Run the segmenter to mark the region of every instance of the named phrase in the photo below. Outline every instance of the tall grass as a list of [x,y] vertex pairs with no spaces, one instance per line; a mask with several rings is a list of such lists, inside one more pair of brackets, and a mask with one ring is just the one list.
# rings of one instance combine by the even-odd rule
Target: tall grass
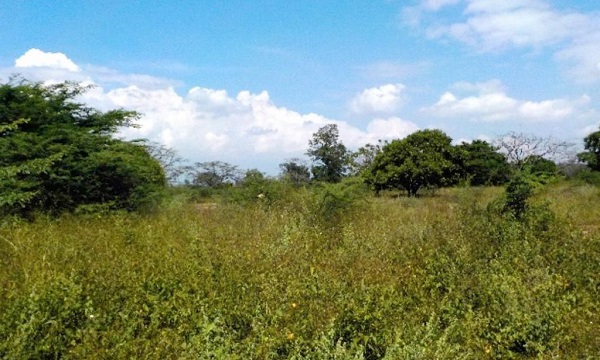
[[598,187],[559,185],[540,191],[523,222],[495,212],[493,202],[502,194],[500,189],[449,189],[424,198],[372,198],[343,202],[340,189],[300,190],[285,194],[285,201],[246,201],[243,206],[233,202],[205,208],[176,201],[149,215],[66,216],[57,220],[41,218],[32,223],[5,223],[0,230],[0,359],[111,358],[188,359],[365,359],[599,358],[600,350],[598,337],[600,285],[600,232],[596,226],[600,205]]

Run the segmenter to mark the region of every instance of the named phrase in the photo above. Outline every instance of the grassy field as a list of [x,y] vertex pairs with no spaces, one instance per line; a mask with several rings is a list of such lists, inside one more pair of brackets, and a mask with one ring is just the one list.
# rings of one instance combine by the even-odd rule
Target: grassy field
[[129,214],[66,216],[56,220],[41,218],[31,223],[13,221],[0,226],[0,359],[14,359],[432,359],[541,358],[596,359],[600,357],[600,189],[563,182],[538,191],[521,222],[500,214],[502,189],[450,188],[422,198],[365,197],[327,207],[328,202],[307,190],[294,191],[274,202],[224,203],[203,207],[174,199],[149,216]]

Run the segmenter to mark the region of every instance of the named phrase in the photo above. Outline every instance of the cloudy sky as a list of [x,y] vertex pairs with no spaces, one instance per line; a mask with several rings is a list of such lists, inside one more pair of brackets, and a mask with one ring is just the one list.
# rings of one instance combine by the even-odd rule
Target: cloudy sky
[[276,175],[279,163],[291,157],[303,156],[312,134],[326,124],[337,123],[342,140],[351,150],[380,139],[401,138],[421,128],[440,128],[457,142],[479,138],[491,139],[512,131],[548,136],[580,144],[585,135],[598,129],[600,122],[600,2],[596,0],[397,0],[317,0],[295,1],[253,0],[196,1],[30,0],[3,0],[0,9],[0,79],[3,83],[16,72],[31,80],[53,82],[71,79],[96,86],[81,99],[99,109],[124,108],[141,112],[140,129],[122,131],[119,135],[128,138],[147,138],[174,148],[191,162],[218,160]]

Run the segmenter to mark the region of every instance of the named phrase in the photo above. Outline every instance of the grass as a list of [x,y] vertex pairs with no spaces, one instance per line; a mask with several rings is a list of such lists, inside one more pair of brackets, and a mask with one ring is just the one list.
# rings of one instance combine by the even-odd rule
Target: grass
[[0,359],[98,358],[197,359],[367,359],[598,358],[600,354],[599,325],[600,271],[599,190],[595,187],[559,183],[539,190],[524,221],[515,221],[498,213],[493,206],[502,189],[445,189],[424,198],[369,197],[344,204],[341,211],[323,205],[325,200],[309,190],[297,190],[274,202],[223,203],[205,209],[178,200],[149,215],[115,214],[100,216],[66,216],[56,220],[41,217],[32,223],[5,222],[0,231]]

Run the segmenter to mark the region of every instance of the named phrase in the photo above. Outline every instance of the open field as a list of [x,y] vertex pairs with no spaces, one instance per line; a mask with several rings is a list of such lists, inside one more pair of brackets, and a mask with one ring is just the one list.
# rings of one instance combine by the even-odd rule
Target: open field
[[281,201],[201,206],[173,200],[151,215],[66,216],[56,220],[41,218],[32,223],[9,223],[0,228],[0,359],[74,358],[215,359],[417,359],[554,358],[591,359],[600,357],[600,222],[600,190],[595,187],[562,183],[544,189],[536,195],[523,222],[501,216],[497,210],[502,188],[445,189],[424,198],[367,197],[345,205],[343,212],[324,211],[308,190],[298,190]]

